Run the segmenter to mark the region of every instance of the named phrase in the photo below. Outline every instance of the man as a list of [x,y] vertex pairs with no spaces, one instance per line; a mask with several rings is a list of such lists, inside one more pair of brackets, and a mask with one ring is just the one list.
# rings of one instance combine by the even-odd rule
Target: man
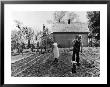
[[78,66],[79,66],[80,62],[79,64],[79,52],[81,51],[82,53],[82,49],[81,36],[79,35],[80,36],[76,35],[75,40],[72,41],[73,45],[73,49],[72,62],[75,62],[75,60]]

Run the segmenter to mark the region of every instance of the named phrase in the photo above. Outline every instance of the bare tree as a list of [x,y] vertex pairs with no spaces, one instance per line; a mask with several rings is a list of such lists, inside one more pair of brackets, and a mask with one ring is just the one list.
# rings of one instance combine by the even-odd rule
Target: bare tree
[[22,36],[26,39],[28,40],[28,48],[30,48],[30,41],[32,38],[34,34],[34,30],[30,27],[25,26],[20,22],[16,20],[15,23],[16,21],[16,26],[20,31],[19,30],[20,36]]
[[65,15],[66,11],[56,11],[54,14],[54,20],[59,23],[60,23],[62,19]]
[[69,24],[73,21],[78,18],[78,15],[76,13],[72,12],[71,11],[68,15],[68,24]]

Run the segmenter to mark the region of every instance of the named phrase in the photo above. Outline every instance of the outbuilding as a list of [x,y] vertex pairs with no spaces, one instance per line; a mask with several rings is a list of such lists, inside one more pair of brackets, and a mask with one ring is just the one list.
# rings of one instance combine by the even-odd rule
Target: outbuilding
[[72,41],[75,37],[77,35],[81,35],[82,37],[82,42],[84,47],[87,47],[88,45],[88,35],[89,31],[88,24],[86,23],[75,22],[71,24],[67,24],[57,23],[52,26],[53,36],[55,41],[58,43],[59,47],[66,48],[72,47]]

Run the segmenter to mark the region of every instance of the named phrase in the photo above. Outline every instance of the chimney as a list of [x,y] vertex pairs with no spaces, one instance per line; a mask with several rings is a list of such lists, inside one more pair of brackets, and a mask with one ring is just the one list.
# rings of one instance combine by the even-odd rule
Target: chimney
[[69,18],[68,20],[68,24],[70,24],[71,20]]

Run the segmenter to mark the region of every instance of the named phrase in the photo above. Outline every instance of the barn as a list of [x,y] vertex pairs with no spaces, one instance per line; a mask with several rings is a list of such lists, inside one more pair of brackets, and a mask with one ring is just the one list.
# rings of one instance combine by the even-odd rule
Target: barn
[[58,43],[59,47],[67,48],[72,47],[72,41],[75,37],[77,35],[81,35],[82,37],[82,42],[84,47],[87,47],[88,45],[88,35],[89,31],[88,24],[86,23],[75,22],[71,24],[65,24],[57,23],[52,26],[53,36],[55,41]]

